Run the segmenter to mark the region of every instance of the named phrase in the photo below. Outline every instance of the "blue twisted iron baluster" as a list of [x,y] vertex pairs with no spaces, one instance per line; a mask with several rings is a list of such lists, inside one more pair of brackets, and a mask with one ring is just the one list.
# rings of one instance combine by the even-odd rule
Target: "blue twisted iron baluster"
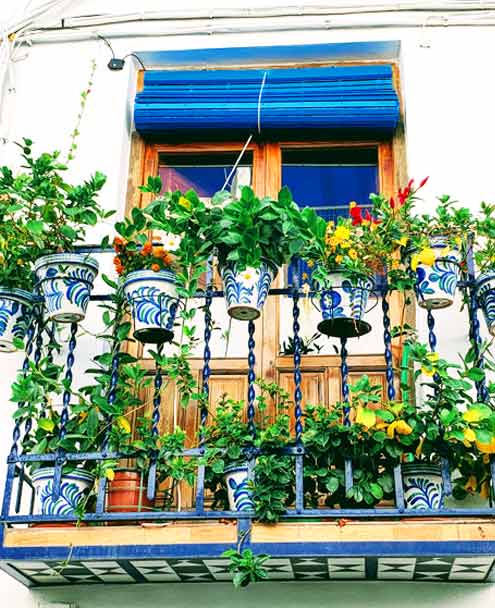
[[[476,281],[476,271],[473,254],[473,236],[469,235],[466,259],[467,265],[467,293],[469,301],[468,309],[470,329],[469,334],[475,356],[475,364],[479,369],[484,369],[484,359],[480,349],[481,345],[480,324],[478,317],[478,310],[479,306],[476,296],[476,291],[475,287]],[[475,382],[478,401],[485,402],[488,400],[488,391],[486,385],[486,379]]]
[[[12,488],[16,467],[18,468],[19,483],[15,503],[15,512],[19,513],[21,505],[23,487],[24,465],[22,462],[18,466],[15,461],[19,452],[19,442],[21,435],[21,422],[22,418],[16,418],[12,436],[13,441],[8,459],[9,464],[8,468],[3,509],[3,516],[6,516],[10,507]],[[40,319],[36,308],[30,320],[26,336],[25,356],[22,367],[23,374],[28,373],[30,358],[35,342],[35,336],[40,332],[38,327]],[[25,422],[24,433],[24,440],[27,439],[32,427],[32,418],[28,417]],[[20,402],[17,407],[23,407],[26,403]]]
[[[112,349],[112,357],[110,377],[110,383],[107,398],[108,403],[111,407],[115,402],[117,394],[117,388],[119,376],[120,346],[120,342],[117,336],[117,329],[120,324],[116,320]],[[99,480],[98,493],[96,505],[96,513],[101,514],[104,510],[105,503],[106,477],[102,474]],[[103,456],[107,455],[108,451],[110,436],[111,416],[105,416],[106,426],[103,440],[101,450]],[[120,310],[117,314],[117,319],[120,319]]]
[[[211,373],[210,363],[211,359],[211,353],[210,344],[212,329],[212,316],[211,312],[212,298],[212,287],[210,283],[207,288],[204,306],[204,317],[205,321],[204,336],[203,366],[202,373],[202,399],[200,410],[200,424],[199,447],[204,448],[204,435],[203,430],[207,422],[209,395],[209,380]],[[201,514],[204,510],[204,494],[205,466],[200,464],[197,471],[196,490],[196,511]]]
[[[157,362],[156,367],[154,381],[154,387],[153,406],[151,435],[156,441],[159,435],[158,426],[160,419],[161,393],[162,381],[162,370],[161,365]],[[158,451],[156,448],[150,455],[150,466],[148,474],[147,496],[150,501],[153,501],[155,497],[156,487],[156,481],[157,463]],[[158,357],[162,357],[163,345],[162,343],[158,345],[157,350]]]
[[299,303],[299,294],[296,288],[293,293],[293,329],[294,351],[293,359],[294,361],[294,381],[295,385],[294,400],[295,429],[296,435],[296,442],[300,443],[303,429],[302,422],[302,410],[301,406],[302,398],[301,383],[302,379],[301,368],[301,342],[299,334],[300,329],[299,318],[300,314]]
[[431,351],[434,352],[436,351],[437,341],[436,335],[434,330],[435,328],[435,321],[431,309],[428,309],[427,314],[427,324],[429,332],[428,336],[429,344]]
[[[69,411],[72,392],[71,388],[73,377],[72,369],[75,361],[74,353],[76,346],[76,336],[78,327],[77,323],[73,322],[70,328],[70,337],[68,345],[68,351],[66,361],[66,368],[64,381],[63,404],[60,420],[59,437],[60,442],[64,439],[67,431],[67,423],[69,419]],[[64,461],[64,450],[60,447],[57,452],[57,458],[55,462],[52,497],[55,503],[59,498],[62,473],[62,468]]]
[[[344,424],[348,426],[351,424],[350,417],[350,407],[348,406],[349,400],[348,367],[347,360],[348,353],[347,348],[347,338],[341,336],[340,340],[341,346],[340,352],[341,362],[341,373],[342,395],[342,399],[345,405],[343,410],[344,418]],[[353,484],[352,462],[346,458],[345,463],[345,486],[346,492],[352,488]]]
[[248,405],[247,409],[248,423],[248,428],[251,435],[255,438],[256,432],[254,419],[255,415],[255,389],[254,385],[256,376],[255,375],[255,339],[254,341],[255,326],[254,321],[250,320],[248,323],[248,390],[247,397]]
[[391,324],[390,319],[390,313],[389,315],[390,308],[388,300],[388,291],[384,290],[382,294],[382,308],[384,332],[384,355],[386,363],[387,396],[389,400],[394,400],[396,395],[394,383],[394,378],[393,361],[391,345],[392,341],[390,329]]

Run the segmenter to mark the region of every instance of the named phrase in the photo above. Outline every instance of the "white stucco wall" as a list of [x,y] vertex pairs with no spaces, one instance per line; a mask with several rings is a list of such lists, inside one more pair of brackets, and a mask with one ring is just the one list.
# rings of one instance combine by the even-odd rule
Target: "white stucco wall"
[[[401,76],[406,114],[406,134],[409,175],[419,179],[429,174],[430,179],[424,191],[426,208],[437,194],[449,193],[467,205],[475,207],[482,200],[495,200],[495,182],[493,178],[493,142],[495,138],[495,122],[493,118],[494,83],[495,29],[483,27],[357,29],[185,36],[172,36],[116,39],[112,43],[118,56],[137,50],[156,50],[261,45],[323,43],[346,41],[401,40]],[[67,149],[79,106],[79,93],[85,88],[92,58],[98,64],[79,139],[76,159],[71,166],[71,174],[77,180],[98,169],[109,176],[101,198],[105,206],[122,213],[126,194],[130,135],[136,64],[129,59],[123,72],[110,72],[106,67],[109,57],[108,47],[96,39],[84,42],[36,44],[28,51],[26,58],[14,65],[16,94],[10,96],[9,140],[15,141],[24,136],[34,139],[38,151],[49,149]],[[237,593],[225,585],[110,586],[85,588],[79,587],[31,592],[0,572],[0,596],[3,603],[20,608],[32,608],[41,600],[76,602],[83,608],[147,606],[229,606],[233,601],[240,607],[253,605],[290,608],[305,605],[315,608],[330,605],[358,608],[371,605],[391,608],[399,603],[406,608],[419,605],[455,608],[468,604],[476,608],[493,604],[495,591],[491,586],[372,583],[265,584]],[[440,352],[452,357],[465,347],[468,329],[464,314],[451,308],[436,314]],[[1,356],[2,379],[0,386],[0,476],[10,444],[11,424],[8,400],[10,382],[22,359],[21,355]],[[10,162],[16,154],[15,147],[10,143],[0,146],[0,163]],[[102,10],[101,3],[83,3],[72,14],[91,12],[91,4]],[[0,8],[0,21],[17,2],[12,1]],[[182,8],[206,6],[201,0],[189,0]],[[424,332],[426,315],[419,313],[417,322]],[[107,227],[99,226],[93,240],[98,240]],[[123,2],[118,4],[121,10],[137,3]],[[229,6],[244,6],[239,0],[230,0]]]

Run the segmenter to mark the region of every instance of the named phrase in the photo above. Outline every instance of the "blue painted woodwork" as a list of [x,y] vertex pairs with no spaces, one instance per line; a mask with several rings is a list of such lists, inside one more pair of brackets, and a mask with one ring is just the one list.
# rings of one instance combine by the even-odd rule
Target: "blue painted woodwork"
[[145,71],[143,90],[136,95],[134,113],[136,129],[143,135],[180,134],[182,139],[188,132],[196,138],[214,133],[218,136],[219,132],[264,134],[303,131],[307,134],[324,131],[387,134],[392,133],[399,121],[399,100],[393,86],[392,66],[388,65],[367,65],[363,66],[253,70],[173,71]]

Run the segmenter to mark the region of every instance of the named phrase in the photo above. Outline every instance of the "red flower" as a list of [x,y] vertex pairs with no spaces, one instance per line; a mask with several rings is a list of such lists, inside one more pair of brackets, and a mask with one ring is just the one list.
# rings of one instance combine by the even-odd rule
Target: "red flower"
[[390,204],[391,209],[395,209],[395,202],[394,197],[391,197],[390,200],[389,204]]
[[429,178],[429,176],[428,176],[424,178],[420,183],[418,187],[418,189],[423,187],[425,185]]
[[407,185],[407,189],[410,191],[414,182],[414,180],[415,179],[411,178],[408,183]]
[[350,215],[352,219],[352,225],[354,226],[359,225],[361,224],[363,220],[361,212],[361,210],[358,206],[354,206],[354,207],[350,209]]

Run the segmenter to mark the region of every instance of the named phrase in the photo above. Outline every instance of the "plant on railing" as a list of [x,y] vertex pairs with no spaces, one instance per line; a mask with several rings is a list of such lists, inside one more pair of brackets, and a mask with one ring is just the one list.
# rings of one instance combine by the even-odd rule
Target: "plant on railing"
[[233,583],[236,588],[242,588],[247,586],[251,583],[262,581],[268,578],[268,572],[264,565],[270,559],[269,555],[263,554],[255,555],[251,549],[238,550],[234,549],[230,549],[225,551],[222,556],[230,559],[229,567],[229,571],[234,574],[233,579]]
[[[372,385],[365,374],[350,387],[352,399],[350,405],[340,403],[331,409],[321,405],[317,406],[308,405],[305,410],[305,428],[303,439],[305,449],[304,470],[304,489],[307,502],[315,509],[323,502],[326,506],[345,508],[364,506],[371,507],[383,500],[393,498],[393,488],[392,463],[396,455],[387,448],[387,434],[384,429],[388,424],[396,420],[398,432],[408,432],[404,424],[399,424],[400,419],[394,411],[396,403],[383,403],[381,393],[382,389],[380,385]],[[351,461],[353,466],[353,486],[346,493],[345,476],[345,460]]]
[[478,303],[482,310],[489,331],[491,335],[495,335],[495,205],[484,202],[481,202],[481,215],[476,218],[476,227],[475,231],[476,237],[473,242],[474,254],[474,260],[480,274],[476,279],[475,290]]
[[[257,410],[262,418],[257,420],[255,437],[243,415],[245,405],[243,401],[234,401],[223,396],[211,414],[212,420],[202,431],[206,446],[205,461],[207,465],[205,486],[213,493],[214,501],[213,506],[225,507],[229,505],[231,510],[254,509],[257,520],[273,523],[278,520],[294,498],[293,485],[293,461],[289,456],[283,455],[283,448],[290,444],[289,416],[284,412],[289,404],[287,392],[276,385],[259,380],[260,393],[257,398]],[[269,400],[277,399],[277,406],[280,412],[273,420],[264,413]],[[248,459],[253,459],[252,478],[249,482],[249,471],[247,463]]]
[[232,199],[231,194],[224,191],[218,193],[212,198],[211,223],[207,232],[207,239],[216,249],[230,316],[242,320],[253,320],[259,316],[273,279],[282,265],[288,263],[292,257],[298,253],[308,235],[306,225],[296,204],[287,188],[281,190],[276,200],[269,197],[258,198],[252,189],[246,186],[242,188],[240,199]]

